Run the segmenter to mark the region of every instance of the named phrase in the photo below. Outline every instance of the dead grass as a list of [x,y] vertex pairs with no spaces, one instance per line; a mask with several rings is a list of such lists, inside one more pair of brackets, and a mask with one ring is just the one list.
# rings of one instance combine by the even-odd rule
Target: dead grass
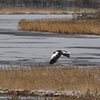
[[92,94],[94,94],[98,91],[100,91],[100,68],[94,68],[96,67],[88,68],[82,68],[66,66],[67,67],[50,67],[38,66],[20,67],[16,67],[16,68],[14,66],[10,67],[6,68],[8,69],[0,68],[0,86],[3,90],[3,88],[12,89],[17,89],[26,90],[24,89],[31,90],[41,90],[39,89],[46,90],[51,90],[60,91],[58,90],[67,91],[73,91],[73,92],[77,91],[81,91],[83,94],[87,92],[88,89]]
[[73,34],[100,34],[100,19],[90,19],[80,20],[76,20],[60,19],[51,19],[37,20],[31,21],[33,20],[24,20],[26,19],[22,20],[19,22],[19,28],[22,30],[36,31],[51,32],[58,33]]
[[93,9],[79,8],[81,9],[77,8],[70,8],[62,9],[58,9],[44,8],[40,8],[42,9],[35,8],[37,9],[33,8],[23,7],[24,8],[18,7],[10,7],[8,8],[0,8],[0,12],[3,13],[51,13],[49,14],[54,13],[67,13],[71,12],[75,13],[73,12],[78,13],[84,13],[84,12],[88,13],[92,13],[99,12],[100,10],[100,9]]
[[[48,14],[57,13],[63,13],[74,12],[74,9],[68,9],[70,8],[64,9],[58,9],[44,8],[40,9],[36,8],[37,9],[33,8],[29,8],[25,7],[26,8],[22,8],[18,7],[20,8],[1,8],[0,11],[2,13],[50,13]],[[76,10],[75,9],[75,11],[76,11]]]

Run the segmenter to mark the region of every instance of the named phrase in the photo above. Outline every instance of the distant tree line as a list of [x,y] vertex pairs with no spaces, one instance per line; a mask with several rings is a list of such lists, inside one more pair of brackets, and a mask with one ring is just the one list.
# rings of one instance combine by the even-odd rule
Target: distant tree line
[[100,8],[100,0],[0,0],[0,8],[7,7],[25,7],[40,8],[65,8],[70,7],[70,8],[74,7],[85,8]]

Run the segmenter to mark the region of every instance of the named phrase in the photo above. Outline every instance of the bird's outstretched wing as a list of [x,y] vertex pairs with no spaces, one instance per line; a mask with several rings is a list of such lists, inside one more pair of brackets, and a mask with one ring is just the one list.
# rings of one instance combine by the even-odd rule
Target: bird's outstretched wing
[[58,60],[61,55],[59,52],[57,52],[55,53],[51,56],[51,59],[49,63],[52,64],[54,64],[57,60],[57,58]]
[[64,51],[63,52],[63,56],[65,56],[69,58],[70,58],[70,52]]

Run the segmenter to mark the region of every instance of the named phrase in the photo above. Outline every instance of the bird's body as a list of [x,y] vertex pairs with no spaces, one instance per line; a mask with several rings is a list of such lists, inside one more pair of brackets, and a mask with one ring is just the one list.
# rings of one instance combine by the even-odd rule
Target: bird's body
[[70,56],[70,52],[58,50],[54,52],[52,52],[53,54],[51,57],[51,59],[49,63],[52,64],[53,64],[59,59],[61,55],[65,56],[69,58]]

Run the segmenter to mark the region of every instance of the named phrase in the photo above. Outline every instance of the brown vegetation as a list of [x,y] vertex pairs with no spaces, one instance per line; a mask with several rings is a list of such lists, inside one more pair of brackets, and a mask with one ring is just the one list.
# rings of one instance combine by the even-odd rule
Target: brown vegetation
[[20,13],[47,13],[51,14],[60,13],[70,13],[68,12],[77,13],[84,13],[84,12],[88,13],[92,13],[99,12],[100,10],[100,9],[91,9],[79,8],[81,9],[77,8],[73,8],[59,9],[45,8],[40,9],[36,8],[35,10],[35,8],[31,8],[25,7],[24,8],[18,7],[11,7],[7,8],[0,8],[0,13],[13,13],[11,14],[15,13],[13,14]]
[[[13,14],[20,13],[47,13],[51,14],[58,13],[63,13],[74,12],[75,11],[76,13],[77,9],[74,10],[74,8],[72,9],[66,8],[68,9],[58,9],[44,8],[40,9],[36,8],[37,9],[33,8],[26,8],[28,7],[23,8],[19,7],[20,8],[16,7],[18,8],[14,7],[16,8],[9,7],[11,8],[1,8],[0,11],[2,13],[13,13],[11,14],[15,13]],[[93,11],[95,12],[95,10],[92,10]],[[83,11],[83,10],[82,9],[82,11]],[[90,10],[90,11],[91,11],[91,10]]]
[[0,68],[0,86],[3,90],[3,88],[12,89],[17,89],[26,90],[24,89],[31,90],[44,90],[63,91],[71,91],[75,92],[76,91],[81,91],[84,95],[88,90],[93,94],[94,94],[98,91],[100,91],[100,68],[94,68],[96,67],[89,68],[85,68],[71,67],[65,66],[67,67],[50,67],[38,66],[20,67],[16,67],[12,66],[12,67],[5,68]]
[[73,34],[100,34],[100,19],[89,19],[79,20],[59,19],[49,19],[37,20],[31,21],[33,20],[26,20],[24,19],[20,21],[19,24],[19,28],[22,30],[36,31],[51,32],[58,33]]

